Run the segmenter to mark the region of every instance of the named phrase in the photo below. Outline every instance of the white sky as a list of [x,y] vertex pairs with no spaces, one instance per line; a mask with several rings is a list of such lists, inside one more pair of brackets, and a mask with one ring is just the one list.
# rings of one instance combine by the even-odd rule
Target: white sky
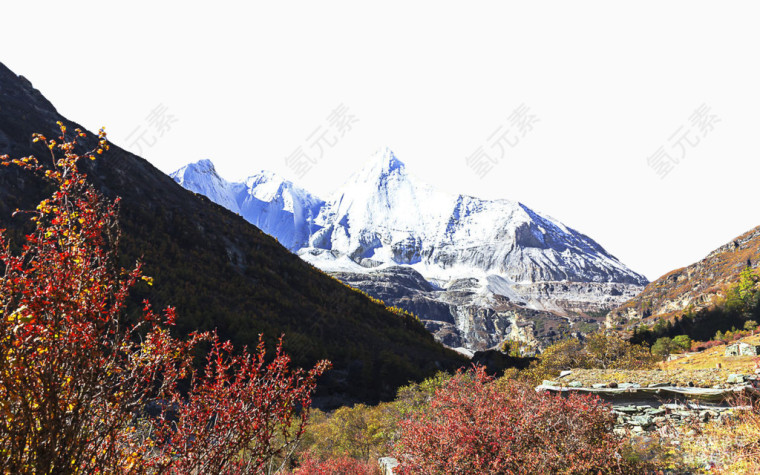
[[[216,2],[192,2],[88,2],[5,2],[0,10],[2,20],[0,61],[30,80],[66,116],[93,130],[105,124],[113,142],[131,149],[127,138],[132,131],[150,129],[145,117],[161,103],[176,120],[169,131],[143,150],[145,158],[167,173],[191,161],[210,157],[224,178],[239,179],[263,169],[272,169],[322,197],[337,187],[379,147],[389,145],[412,173],[441,189],[483,197],[516,199],[592,237],[627,265],[651,279],[694,261],[760,223],[757,209],[760,114],[759,5],[755,2],[609,2],[324,2]],[[482,180],[465,165],[465,158],[486,141],[521,103],[540,120]],[[283,161],[342,103],[359,121],[299,180]],[[689,116],[704,102],[720,120],[663,180],[647,165],[647,159],[681,127],[690,131]]]

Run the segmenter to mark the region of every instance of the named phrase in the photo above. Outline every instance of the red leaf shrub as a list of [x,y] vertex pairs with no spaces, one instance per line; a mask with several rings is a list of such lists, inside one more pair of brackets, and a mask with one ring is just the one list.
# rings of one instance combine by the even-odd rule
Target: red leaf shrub
[[691,351],[697,351],[695,352],[703,351],[710,348],[717,346],[724,345],[726,342],[715,340],[710,340],[705,342],[697,341],[693,341],[691,347]]
[[491,474],[514,473],[612,473],[638,472],[621,455],[622,444],[612,434],[614,418],[608,407],[595,397],[574,394],[564,397],[536,392],[533,388],[513,381],[494,382],[485,373],[484,368],[480,367],[464,373],[460,372],[444,387],[437,391],[429,406],[401,423],[401,436],[395,448],[396,456],[401,463],[399,473],[429,474],[434,473],[468,473]]
[[316,457],[308,451],[303,454],[299,467],[293,471],[293,475],[380,475],[379,465],[346,456],[321,460]]
[[155,457],[146,457],[152,466],[161,471],[168,469],[177,474],[196,473],[260,473],[274,463],[284,463],[302,435],[307,421],[316,379],[327,367],[328,363],[322,362],[309,372],[289,369],[290,357],[282,352],[282,338],[278,344],[274,360],[267,364],[265,344],[262,338],[252,356],[246,351],[234,356],[232,345],[228,342],[222,343],[214,333],[211,338],[212,345],[204,372],[193,375],[188,393],[185,397],[174,391],[168,415],[174,417],[162,419],[155,427],[149,439],[159,450]]
[[[29,213],[34,228],[19,252],[14,252],[0,229],[0,427],[0,466],[4,473],[259,473],[264,465],[288,454],[303,432],[317,378],[330,364],[324,360],[309,372],[289,369],[290,358],[281,352],[281,341],[273,361],[267,363],[263,341],[252,356],[245,350],[236,354],[230,344],[220,342],[215,334],[192,334],[186,342],[173,338],[168,329],[174,322],[174,309],[168,309],[159,318],[147,303],[136,325],[125,325],[123,317],[128,292],[139,280],[152,281],[142,275],[139,262],[132,270],[118,269],[116,251],[119,234],[116,203],[108,202],[88,184],[76,164],[82,158],[93,158],[109,149],[102,129],[95,150],[77,155],[78,139],[87,137],[80,129],[73,140],[66,139],[66,127],[59,123],[61,135],[56,141],[37,134],[33,140],[48,147],[53,162],[45,168],[33,156],[16,159],[0,156],[0,165],[15,165],[42,175],[56,187],[54,194]],[[201,372],[193,370],[193,355],[201,342],[210,342],[211,348]],[[178,382],[186,381],[186,392],[178,391]],[[150,417],[145,410],[152,406],[159,409]]]

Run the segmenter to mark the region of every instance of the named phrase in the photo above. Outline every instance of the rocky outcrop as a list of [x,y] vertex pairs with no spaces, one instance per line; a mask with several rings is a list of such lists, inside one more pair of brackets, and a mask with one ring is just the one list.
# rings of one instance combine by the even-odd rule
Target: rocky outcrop
[[513,291],[501,287],[492,279],[456,279],[437,285],[426,280],[420,273],[409,267],[397,266],[360,273],[334,272],[334,276],[351,287],[357,288],[391,305],[407,310],[418,316],[439,341],[452,348],[462,347],[472,350],[482,350],[497,347],[505,340],[520,342],[527,348],[538,350],[559,339],[575,333],[585,333],[596,328],[601,317],[591,316],[583,311],[603,310],[605,302],[609,307],[635,293],[636,286],[628,284],[555,282],[517,285]]
[[[552,393],[575,393],[596,395],[612,405],[612,412],[616,419],[615,432],[622,436],[631,433],[658,432],[660,436],[678,436],[681,432],[690,430],[696,425],[730,417],[738,408],[731,406],[740,398],[758,398],[760,394],[757,374],[729,374],[716,370],[694,370],[686,372],[638,371],[568,370],[562,372],[560,377],[552,381],[545,381],[535,390]],[[595,374],[602,382],[592,383]],[[613,376],[622,377],[619,381],[614,381]],[[684,384],[684,377],[690,379],[688,384]]]

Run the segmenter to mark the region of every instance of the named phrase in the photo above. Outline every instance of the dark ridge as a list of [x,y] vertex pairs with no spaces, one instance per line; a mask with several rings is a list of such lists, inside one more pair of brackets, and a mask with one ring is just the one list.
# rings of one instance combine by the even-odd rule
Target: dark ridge
[[[122,197],[120,216],[123,234],[120,247],[124,267],[142,257],[146,274],[154,277],[154,287],[140,286],[132,294],[135,312],[143,298],[149,298],[157,309],[171,304],[177,308],[179,333],[217,328],[223,337],[231,339],[236,346],[254,346],[261,331],[272,345],[281,332],[285,334],[285,346],[297,365],[307,366],[324,357],[333,361],[334,369],[322,380],[321,398],[326,407],[353,401],[373,402],[394,397],[396,388],[411,381],[418,381],[442,369],[451,369],[466,363],[461,356],[437,343],[418,321],[395,314],[302,261],[270,237],[240,217],[184,189],[145,160],[115,146],[101,158],[84,166],[92,183],[108,197]],[[64,119],[31,83],[0,64],[0,153],[18,157],[33,154],[43,161],[49,154],[45,147],[31,142],[32,133],[39,132],[51,137],[58,135],[56,121],[61,120],[72,130],[79,125]],[[10,166],[0,168],[0,225],[19,241],[24,221],[9,216],[16,209],[31,209],[50,192],[37,178]]]

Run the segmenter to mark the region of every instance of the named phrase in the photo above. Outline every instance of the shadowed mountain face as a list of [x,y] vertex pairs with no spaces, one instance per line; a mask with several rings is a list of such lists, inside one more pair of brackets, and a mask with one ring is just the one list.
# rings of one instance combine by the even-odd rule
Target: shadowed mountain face
[[[335,368],[322,381],[322,397],[335,396],[333,404],[353,400],[372,401],[393,397],[398,386],[433,374],[437,369],[457,367],[464,362],[459,356],[439,345],[417,320],[396,315],[306,263],[239,216],[201,196],[189,192],[141,158],[112,145],[111,151],[95,162],[83,164],[91,182],[109,198],[122,197],[120,216],[123,234],[120,246],[124,266],[130,266],[142,255],[146,274],[154,277],[154,287],[138,288],[133,292],[134,312],[142,299],[149,298],[156,307],[177,306],[177,331],[218,329],[221,335],[236,344],[254,346],[261,331],[270,343],[284,332],[286,349],[298,365],[308,365],[323,357],[332,360]],[[61,120],[72,130],[77,125],[60,116],[49,102],[24,79],[0,64],[0,153],[17,157],[34,154],[43,161],[49,151],[30,140],[34,131],[56,137],[56,121]],[[32,208],[51,191],[35,177],[12,167],[0,168],[0,225],[18,240],[24,222],[10,215],[15,210]]]

